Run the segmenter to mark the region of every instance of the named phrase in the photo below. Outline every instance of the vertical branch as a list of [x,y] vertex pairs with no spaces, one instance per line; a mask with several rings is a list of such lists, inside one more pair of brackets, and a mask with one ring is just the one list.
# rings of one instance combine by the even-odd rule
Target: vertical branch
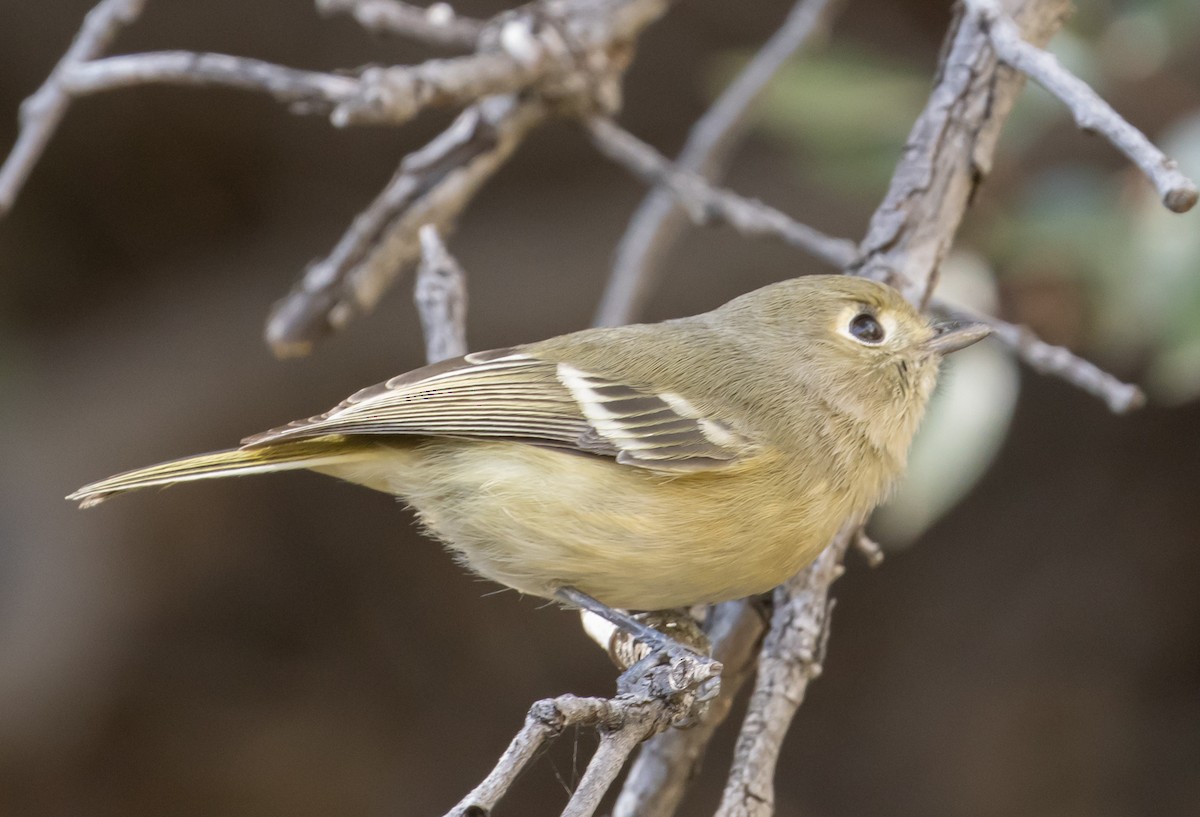
[[[860,246],[862,259],[855,267],[856,273],[893,285],[913,304],[924,305],[936,281],[936,272],[949,249],[976,189],[990,171],[996,141],[1026,77],[1008,66],[999,64],[981,16],[960,6],[946,42],[935,85],[926,106],[913,126],[883,202],[873,214],[867,233]],[[1027,40],[1043,45],[1061,25],[1069,4],[1068,0],[1008,0]]]
[[769,817],[774,811],[774,781],[778,757],[792,720],[803,700],[809,682],[821,674],[833,603],[829,597],[831,585],[843,571],[842,562],[855,528],[847,527],[817,558],[813,563],[775,591],[772,621],[759,658],[757,679],[745,720],[735,748],[735,758],[716,817]]
[[[720,176],[730,152],[744,132],[747,114],[774,75],[815,32],[826,26],[842,0],[798,0],[784,22],[693,127],[676,163],[677,169],[694,173],[708,181]],[[621,325],[634,320],[645,304],[659,280],[664,257],[686,224],[686,216],[671,191],[660,184],[648,194],[634,214],[618,246],[613,269],[594,321],[599,326]]]
[[465,273],[456,260],[449,254],[434,225],[428,224],[419,229],[422,258],[418,268],[414,289],[414,298],[420,318],[425,339],[427,360],[430,364],[467,354],[466,328],[467,290]]
[[720,693],[708,706],[695,725],[687,729],[671,729],[657,735],[642,746],[629,772],[613,810],[613,817],[670,817],[677,809],[690,783],[698,776],[702,760],[715,731],[726,718],[740,689],[753,671],[757,648],[766,625],[759,607],[747,600],[721,603],[713,608],[707,632],[713,645],[713,657],[723,665]]
[[21,105],[20,130],[16,143],[0,170],[0,216],[5,215],[11,208],[18,194],[64,116],[70,101],[70,95],[62,84],[62,79],[73,67],[97,56],[108,47],[121,29],[135,21],[143,10],[146,0],[103,0],[87,14],[72,44],[41,87]]

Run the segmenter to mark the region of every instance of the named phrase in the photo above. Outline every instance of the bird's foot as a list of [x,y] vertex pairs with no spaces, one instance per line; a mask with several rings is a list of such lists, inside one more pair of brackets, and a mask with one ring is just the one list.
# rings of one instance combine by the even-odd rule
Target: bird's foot
[[614,609],[573,588],[563,588],[558,593],[560,598],[605,620],[615,627],[608,644],[610,656],[623,671],[617,682],[618,695],[670,700],[679,705],[673,708],[680,714],[672,721],[677,727],[693,724],[707,707],[707,702],[719,695],[722,664],[708,655],[711,649],[707,637],[692,617],[681,611],[668,611],[631,615]]

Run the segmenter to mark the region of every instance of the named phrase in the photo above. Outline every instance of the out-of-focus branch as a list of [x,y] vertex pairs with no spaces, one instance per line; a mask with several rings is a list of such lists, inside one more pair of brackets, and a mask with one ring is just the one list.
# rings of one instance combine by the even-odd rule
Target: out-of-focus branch
[[[884,200],[872,217],[855,272],[891,284],[915,304],[924,305],[936,283],[937,270],[948,251],[974,192],[991,169],[996,140],[1024,83],[1024,75],[998,62],[981,15],[959,7],[944,47],[941,65],[930,98],[912,129]],[[1026,40],[1042,46],[1060,26],[1069,0],[1007,0]]]
[[351,14],[360,25],[370,30],[406,36],[435,45],[455,48],[470,49],[474,47],[485,24],[481,21],[458,16],[449,4],[440,1],[426,8],[395,0],[316,0],[317,9],[324,14]]
[[613,817],[669,817],[674,814],[690,783],[699,773],[700,765],[713,734],[728,715],[739,691],[753,670],[759,641],[766,627],[759,606],[747,600],[722,603],[712,609],[707,630],[713,649],[713,657],[723,665],[720,692],[691,728],[666,730],[643,745],[631,767],[613,810]]
[[[842,0],[798,0],[784,22],[695,124],[675,164],[678,170],[694,173],[708,181],[720,176],[730,152],[744,131],[747,114],[774,75],[816,32],[827,27]],[[649,193],[634,214],[618,246],[612,272],[596,315],[595,324],[603,326],[621,325],[632,321],[644,306],[660,277],[664,256],[685,226],[685,214],[671,191],[658,185]]]
[[414,295],[425,338],[427,360],[430,364],[465,355],[468,350],[466,336],[467,287],[465,271],[448,252],[435,227],[427,224],[421,227],[418,232],[422,255],[415,280]]
[[825,655],[832,610],[829,587],[843,572],[842,561],[854,537],[855,527],[848,526],[810,565],[773,593],[774,608],[769,630],[760,653],[755,686],[735,749],[733,764],[716,817],[768,817],[774,813],[774,780],[779,753],[793,718],[804,698],[808,683],[820,675]]
[[1064,68],[1051,53],[1027,41],[1022,35],[1020,28],[1008,15],[997,0],[965,0],[967,6],[985,20],[987,35],[1000,60],[1032,78],[1067,106],[1081,129],[1101,134],[1138,166],[1156,187],[1165,206],[1176,213],[1187,212],[1197,203],[1198,193],[1195,182],[1180,172],[1176,162],[1166,156],[1144,134],[1125,119],[1084,82]]
[[932,301],[934,308],[953,318],[984,322],[993,328],[993,337],[1012,349],[1021,360],[1040,373],[1058,377],[1104,401],[1114,413],[1123,414],[1144,406],[1146,396],[1138,386],[1124,382],[1063,347],[1047,343],[1028,327],[1011,323],[989,315],[983,315],[936,298]]
[[648,183],[660,185],[670,190],[694,222],[701,225],[714,221],[726,222],[744,236],[773,236],[809,253],[835,267],[842,268],[854,262],[858,257],[854,242],[828,236],[795,220],[755,199],[746,198],[725,190],[712,187],[697,174],[681,170],[655,149],[604,117],[592,117],[585,121],[594,145],[605,155]]
[[162,83],[201,86],[223,86],[266,93],[281,102],[298,106],[305,112],[329,112],[337,106],[360,96],[362,83],[353,77],[296,69],[255,59],[222,54],[179,51],[165,51],[112,57],[75,64],[64,70],[60,85],[73,96],[153,83]]
[[509,96],[488,98],[464,111],[449,128],[421,149],[407,156],[386,188],[354,221],[328,257],[312,264],[294,290],[274,307],[266,328],[266,339],[278,356],[305,355],[315,341],[345,325],[353,316],[370,310],[401,271],[420,256],[419,227],[433,223],[444,234],[481,186],[500,168],[528,132],[548,114],[545,106],[536,98],[524,100]]
[[0,170],[0,216],[5,215],[12,206],[19,192],[64,116],[70,101],[70,95],[62,86],[63,75],[75,66],[100,54],[109,46],[121,29],[136,20],[143,10],[146,0],[103,0],[87,14],[79,31],[71,45],[43,85],[22,104],[20,115],[21,128],[15,144]]
[[215,85],[264,92],[307,113],[329,113],[333,124],[340,127],[359,124],[404,124],[427,108],[468,104],[486,96],[519,91],[550,71],[549,60],[522,61],[502,52],[489,52],[442,60],[431,60],[415,65],[364,69],[360,78],[296,69],[259,60],[222,54],[171,51],[141,53],[79,63],[65,72],[61,86],[74,95],[154,83],[211,86]]

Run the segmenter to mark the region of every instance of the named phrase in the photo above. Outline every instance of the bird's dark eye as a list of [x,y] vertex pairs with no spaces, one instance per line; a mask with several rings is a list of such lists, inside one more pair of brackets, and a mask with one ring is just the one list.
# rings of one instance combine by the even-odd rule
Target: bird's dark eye
[[850,334],[861,342],[872,344],[877,344],[883,340],[885,333],[883,327],[873,315],[866,313],[861,313],[852,318],[848,326]]

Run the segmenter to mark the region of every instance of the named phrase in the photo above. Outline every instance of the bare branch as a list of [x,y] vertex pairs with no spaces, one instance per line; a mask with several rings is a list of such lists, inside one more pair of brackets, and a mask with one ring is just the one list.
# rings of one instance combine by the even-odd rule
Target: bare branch
[[717,605],[712,610],[707,631],[713,645],[713,657],[724,665],[719,696],[710,702],[708,708],[691,728],[666,730],[643,745],[628,774],[613,811],[613,817],[669,817],[674,814],[690,783],[698,774],[707,747],[716,730],[729,714],[734,700],[753,669],[758,644],[766,625],[756,605],[746,599]]
[[564,695],[557,698],[541,700],[531,706],[524,725],[509,745],[489,775],[448,813],[445,817],[475,817],[489,814],[519,775],[546,742],[556,737],[567,727],[582,725],[619,727],[626,722],[626,713],[622,705],[615,700],[596,698],[581,698],[571,695]]
[[430,60],[414,66],[377,67],[364,70],[360,78],[296,69],[250,58],[211,53],[171,51],[142,53],[86,62],[72,66],[63,76],[62,87],[74,95],[152,83],[165,83],[201,86],[218,85],[268,93],[281,102],[297,104],[304,113],[331,113],[331,122],[339,127],[355,124],[404,124],[426,108],[469,103],[490,95],[521,90],[554,67],[549,61],[523,62],[503,53],[491,52],[444,60]]
[[654,727],[653,721],[633,724],[628,723],[616,730],[602,730],[600,744],[589,763],[580,782],[563,812],[561,817],[591,817],[599,806],[600,802],[635,748],[651,733]]
[[[923,305],[936,282],[936,272],[950,247],[972,196],[991,168],[996,141],[1025,79],[1021,73],[998,63],[980,15],[959,8],[946,42],[935,86],[925,108],[912,128],[884,200],[875,212],[860,248],[863,255],[854,272],[893,285],[915,304]],[[1069,0],[1011,0],[1019,6],[1015,15],[1029,41],[1043,45],[1060,26]]]
[[[743,133],[747,114],[774,75],[815,32],[826,27],[841,0],[798,0],[784,22],[693,127],[675,165],[678,170],[695,173],[703,179],[712,180],[720,175],[730,152]],[[628,323],[641,311],[660,277],[663,258],[685,225],[685,215],[670,189],[658,186],[649,193],[634,214],[618,246],[611,276],[597,312],[595,325],[610,326]]]
[[1070,110],[1079,128],[1100,133],[1137,165],[1156,187],[1165,206],[1176,213],[1187,212],[1197,203],[1198,193],[1196,183],[1180,172],[1176,162],[1163,154],[1144,134],[1125,119],[1084,82],[1062,66],[1053,54],[1024,40],[1018,26],[1004,11],[996,0],[966,0],[966,5],[985,20],[990,41],[1002,61],[1029,76],[1064,103]]
[[847,526],[814,562],[774,592],[774,609],[769,630],[761,650],[755,686],[735,749],[734,761],[716,817],[769,817],[774,811],[774,779],[779,753],[793,717],[803,701],[809,682],[821,675],[831,611],[830,586],[843,572],[842,562],[853,537],[854,527]]
[[363,93],[338,105],[332,116],[333,125],[340,127],[353,124],[404,124],[426,108],[464,104],[495,94],[516,93],[553,71],[563,69],[564,52],[550,58],[546,50],[539,50],[528,59],[518,59],[504,52],[486,52],[442,60],[431,60],[412,66],[372,67],[362,72]]
[[1028,327],[1011,323],[989,315],[984,315],[934,298],[933,307],[953,318],[983,322],[993,327],[993,336],[1012,349],[1017,356],[1037,372],[1058,377],[1103,400],[1114,413],[1124,414],[1143,406],[1147,400],[1140,387],[1124,382],[1063,347],[1050,344],[1042,340]]
[[92,59],[108,47],[121,29],[135,21],[143,10],[146,0],[102,0],[87,14],[79,31],[71,45],[43,85],[22,104],[20,115],[21,128],[16,142],[0,170],[0,216],[5,215],[11,208],[19,192],[64,116],[71,98],[61,85],[63,74],[79,63]]
[[383,192],[359,215],[328,257],[311,265],[294,290],[273,308],[266,330],[267,341],[278,356],[306,355],[314,341],[345,325],[356,314],[369,311],[400,272],[420,255],[418,231],[423,224],[435,224],[441,233],[447,231],[481,185],[501,167],[532,127],[544,119],[547,110],[536,98],[525,100],[507,96],[491,97],[465,110],[449,128],[420,150],[407,156]]
[[604,154],[650,184],[661,184],[672,192],[695,223],[703,225],[715,219],[726,222],[743,235],[754,236],[771,235],[805,251],[833,266],[843,268],[858,259],[853,242],[828,236],[789,217],[755,199],[746,198],[725,190],[713,188],[696,174],[680,170],[652,147],[604,117],[591,117],[585,121],[594,144]]
[[352,77],[296,69],[255,59],[222,54],[179,51],[165,51],[113,57],[74,64],[62,72],[61,85],[72,96],[152,83],[164,83],[200,86],[223,86],[268,93],[280,102],[298,105],[306,112],[328,112],[337,105],[359,97],[362,93],[360,81]]
[[447,250],[434,226],[428,224],[419,228],[419,238],[422,254],[416,277],[414,296],[424,333],[427,359],[430,364],[467,354],[466,328],[467,290],[465,272]]
[[317,10],[326,15],[341,13],[352,15],[359,24],[370,30],[401,35],[421,40],[432,45],[468,49],[474,48],[485,24],[481,21],[458,16],[447,3],[440,2],[424,8],[396,0],[316,0]]

